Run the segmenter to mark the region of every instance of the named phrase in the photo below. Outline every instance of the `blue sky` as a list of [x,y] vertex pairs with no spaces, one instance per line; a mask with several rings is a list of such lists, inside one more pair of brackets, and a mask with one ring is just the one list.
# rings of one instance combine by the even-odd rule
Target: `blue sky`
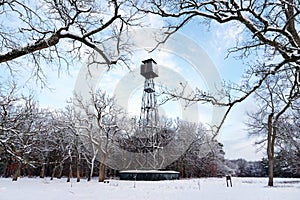
[[[157,61],[159,65],[169,68],[173,71],[181,75],[183,79],[188,81],[192,88],[198,87],[204,90],[209,89],[205,77],[201,77],[201,73],[196,73],[189,61],[180,57],[180,55],[175,55],[176,51],[172,52],[164,51],[160,52],[148,53],[142,49],[135,51],[132,58],[133,67],[131,68],[134,72],[129,72],[128,68],[115,68],[108,72],[103,72],[97,83],[97,87],[103,88],[109,92],[114,94],[115,88],[118,87],[118,83],[127,85],[123,78],[127,75],[140,83],[133,87],[128,98],[128,110],[133,114],[138,114],[140,107],[141,95],[141,91],[143,83],[143,78],[139,76],[138,69],[141,62],[144,58],[152,57]],[[242,60],[237,60],[232,57],[226,58],[227,54],[227,49],[234,46],[237,38],[242,41],[242,35],[237,35],[242,31],[242,27],[237,26],[236,24],[224,25],[220,25],[212,23],[209,31],[205,26],[200,25],[195,22],[192,22],[181,30],[180,34],[184,34],[188,38],[194,41],[207,55],[213,63],[217,70],[222,80],[235,82],[239,82],[245,69],[245,65]],[[250,99],[245,102],[238,105],[233,109],[225,123],[219,136],[218,140],[224,144],[225,157],[230,159],[243,158],[250,160],[260,160],[264,152],[257,153],[254,144],[256,138],[249,138],[244,123],[247,119],[246,112],[255,107],[254,103]],[[81,67],[84,66],[84,61],[71,67],[68,72],[62,71],[58,74],[57,69],[50,69],[45,66],[44,71],[47,76],[47,85],[51,90],[37,86],[34,80],[23,79],[25,73],[28,69],[24,66],[20,76],[14,78],[18,80],[19,85],[23,85],[27,82],[26,90],[33,90],[42,107],[55,108],[63,108],[66,104],[66,100],[72,96]],[[172,118],[181,116],[184,111],[178,102],[172,102],[162,107],[161,112]],[[199,119],[204,123],[210,123],[213,110],[211,106],[199,104],[197,107],[199,111]],[[177,82],[165,76],[157,79],[157,84],[171,83],[177,84]],[[159,21],[151,18],[152,24],[155,27]],[[30,76],[27,73],[26,77]]]
[[[183,32],[196,41],[206,52],[213,61],[218,70],[221,77],[224,81],[238,83],[242,80],[242,76],[246,69],[246,64],[247,60],[243,60],[235,59],[233,54],[227,58],[227,49],[234,46],[237,40],[243,40],[243,35],[241,33],[243,27],[235,24],[223,25],[212,23],[209,31],[204,27],[195,23],[191,23]],[[224,149],[226,153],[225,157],[234,159],[241,157],[251,160],[259,160],[265,155],[264,151],[257,152],[257,148],[254,144],[257,139],[248,137],[246,124],[244,123],[248,120],[246,112],[255,109],[255,104],[250,97],[249,99],[235,106],[229,115],[226,121],[218,138],[224,145]]]

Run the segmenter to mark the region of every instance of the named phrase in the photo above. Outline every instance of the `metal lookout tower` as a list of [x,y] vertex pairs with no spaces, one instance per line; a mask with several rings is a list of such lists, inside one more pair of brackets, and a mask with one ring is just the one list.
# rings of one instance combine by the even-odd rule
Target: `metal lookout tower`
[[152,59],[148,59],[143,61],[142,60],[143,64],[141,66],[141,74],[144,78],[145,76],[144,88],[143,92],[141,109],[140,118],[140,128],[145,132],[149,133],[148,131],[152,132],[154,134],[156,131],[158,123],[158,112],[156,96],[155,91],[155,87],[154,78],[158,77],[158,70],[157,63]]
[[145,78],[143,92],[140,117],[139,122],[139,129],[137,137],[139,141],[135,146],[140,150],[138,150],[143,156],[143,161],[142,159],[138,163],[142,164],[138,167],[143,168],[151,169],[158,168],[159,162],[159,153],[160,147],[158,129],[159,124],[158,115],[158,109],[155,88],[154,78],[158,77],[158,67],[156,62],[152,59],[148,59],[143,61],[140,70],[140,74]]
[[156,62],[152,59],[143,60],[140,70],[140,74],[145,78],[143,92],[139,122],[139,126],[133,137],[122,141],[121,146],[128,151],[135,152],[129,159],[128,168],[136,170],[127,170],[119,172],[121,180],[170,180],[179,178],[179,172],[173,171],[160,171],[164,165],[165,158],[162,151],[165,146],[171,142],[174,131],[169,129],[160,127],[158,116],[158,108],[155,90],[154,78],[158,77],[158,67]]

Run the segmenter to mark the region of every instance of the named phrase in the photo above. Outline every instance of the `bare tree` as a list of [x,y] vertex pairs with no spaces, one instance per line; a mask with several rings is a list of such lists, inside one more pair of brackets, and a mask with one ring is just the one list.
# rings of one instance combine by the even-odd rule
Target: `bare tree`
[[74,100],[74,104],[79,112],[82,114],[77,116],[78,123],[77,127],[80,131],[80,135],[83,140],[92,154],[92,160],[91,164],[93,165],[96,157],[100,160],[99,173],[99,177],[98,181],[103,182],[105,178],[106,164],[110,154],[110,151],[112,151],[112,145],[119,129],[117,125],[117,120],[121,115],[122,111],[117,106],[114,99],[110,97],[105,93],[99,90],[95,92],[91,92],[91,99],[87,102],[83,101],[81,97],[77,95]]
[[52,142],[49,125],[50,123],[49,117],[52,114],[47,110],[42,110],[39,108],[37,103],[32,96],[25,96],[20,94],[15,84],[9,84],[6,86],[1,87],[0,98],[1,109],[0,110],[1,114],[0,121],[1,122],[0,129],[0,143],[1,149],[3,148],[5,156],[6,168],[5,176],[9,176],[13,173],[13,180],[17,180],[21,173],[21,169],[25,169],[23,174],[26,174],[26,169],[38,168],[40,168],[40,177],[45,177],[45,168],[49,161],[49,153],[55,148]]
[[76,172],[76,181],[80,183],[81,154],[82,155],[84,150],[82,149],[84,148],[79,138],[79,132],[77,128],[76,130],[76,119],[75,110],[72,106],[68,106],[64,109],[59,111],[57,116],[56,117],[57,122],[56,127],[56,128],[62,135],[62,139],[65,145],[66,153],[65,151],[65,156],[69,161],[69,172],[67,182],[69,182],[72,177],[73,173],[73,167],[75,164]]
[[[43,72],[44,64],[52,64],[61,68],[70,65],[73,59],[81,59],[85,52],[92,58],[91,62],[101,62],[109,66],[119,61],[125,61],[128,47],[127,41],[121,41],[121,35],[126,33],[130,26],[140,26],[140,19],[143,15],[139,15],[135,9],[129,6],[127,1],[123,0],[104,1],[86,0],[77,1],[73,0],[44,0],[40,1],[16,0],[10,1],[0,1],[1,10],[0,14],[3,22],[0,29],[0,36],[1,40],[0,49],[0,63],[7,65],[11,72],[19,68],[18,64],[25,65],[28,61],[30,66],[35,66],[33,74],[39,78],[43,78]],[[99,54],[101,59],[94,60],[97,56],[94,54]],[[108,40],[115,41],[107,44]],[[20,58],[26,56],[24,60]],[[13,20],[14,23],[9,23]]]
[[268,185],[273,187],[274,167],[274,161],[276,144],[280,135],[286,131],[282,129],[282,122],[284,118],[285,113],[291,110],[293,106],[296,102],[294,96],[299,94],[292,89],[295,89],[294,80],[290,78],[289,74],[288,72],[292,69],[288,69],[282,74],[277,74],[273,76],[268,78],[260,88],[256,90],[256,94],[260,109],[250,115],[251,119],[250,123],[248,123],[250,134],[258,134],[263,135],[263,139],[259,143],[263,144],[266,143],[267,149],[267,153],[269,164],[269,181]]
[[170,169],[174,169],[180,171],[182,177],[197,177],[218,176],[223,175],[224,171],[224,152],[222,149],[223,145],[216,140],[212,140],[211,136],[204,126],[200,122],[199,124],[195,123],[188,122],[180,120],[179,125],[178,131],[181,133],[185,131],[188,131],[192,133],[193,140],[192,141],[180,157],[180,158],[167,167]]
[[52,117],[52,113],[47,109],[40,109],[38,117],[35,119],[35,123],[40,125],[38,127],[37,133],[35,136],[33,146],[32,144],[31,149],[33,153],[33,158],[36,162],[35,166],[36,168],[40,167],[40,178],[44,178],[46,175],[46,170],[49,165],[51,152],[55,151],[56,147],[56,143],[52,133],[53,127],[50,125],[53,125]]
[[[276,141],[275,147],[275,151],[274,176],[289,177],[298,177],[300,173],[299,158],[300,160],[300,137],[299,133],[300,131],[299,110],[297,110],[295,106],[288,110],[280,119],[278,126],[278,135]],[[298,104],[299,106],[299,101]]]
[[72,170],[71,166],[73,165],[72,161],[75,153],[75,147],[74,147],[76,135],[75,129],[70,121],[68,110],[59,110],[57,111],[51,111],[50,117],[47,124],[47,134],[51,137],[49,137],[47,142],[49,146],[49,150],[51,150],[50,159],[49,157],[51,163],[53,167],[51,177],[51,181],[55,176],[60,179],[63,175],[63,170],[65,165],[68,164],[69,173],[67,176],[69,182],[72,174]]
[[[300,112],[299,108],[296,107],[298,106],[293,106],[291,110],[281,118],[280,125],[280,133],[278,137],[278,140],[276,144],[280,149],[288,151],[291,150],[295,152],[300,156],[300,135],[298,134],[300,129],[300,122],[299,115],[300,117]],[[299,101],[294,103],[294,105],[299,103]]]
[[12,166],[12,170],[14,170],[13,177],[13,181],[16,181],[20,175],[22,166],[28,166],[33,165],[31,157],[33,153],[33,148],[32,147],[34,143],[35,137],[37,135],[40,125],[38,122],[39,110],[35,101],[34,101],[32,96],[27,97],[18,93],[17,89],[15,84],[10,84],[8,88],[1,88],[0,99],[0,114],[0,145],[6,155],[7,160],[7,164]]

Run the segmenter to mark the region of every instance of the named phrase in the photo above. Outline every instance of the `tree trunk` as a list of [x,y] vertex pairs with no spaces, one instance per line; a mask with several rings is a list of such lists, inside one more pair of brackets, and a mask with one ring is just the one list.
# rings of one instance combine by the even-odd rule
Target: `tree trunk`
[[8,165],[9,167],[9,163],[6,161],[4,165],[3,172],[4,172],[3,176],[6,178],[7,178],[11,175],[9,175],[9,170],[10,172]]
[[75,150],[76,156],[76,172],[77,182],[80,182],[80,178],[81,162],[81,154],[79,150],[78,139],[79,141],[77,134],[76,136],[75,145],[76,149],[75,147],[76,152]]
[[89,172],[87,181],[91,181],[92,176],[93,178],[94,164],[92,164]]
[[20,176],[21,166],[23,164],[19,163],[17,166],[15,173],[14,173],[12,181],[17,181],[18,177]]
[[94,170],[94,166],[95,162],[96,154],[95,154],[92,159],[91,162],[90,173],[89,173],[87,181],[90,181],[93,175]]
[[185,159],[185,154],[181,159],[180,163],[181,167],[181,174],[183,178],[186,178],[186,174],[185,161],[184,163]]
[[67,182],[70,182],[70,180],[72,177],[72,165],[70,162],[69,168],[69,172],[67,180]]
[[98,180],[99,182],[103,182],[105,178],[105,173],[106,165],[104,163],[100,162],[99,173],[99,179]]
[[88,175],[87,180],[88,182],[91,181],[91,176],[89,172]]
[[80,159],[77,160],[76,170],[77,182],[80,182],[80,171],[81,167],[80,163]]
[[269,157],[269,175],[268,186],[272,186],[270,187],[274,186],[273,180],[274,176],[274,159],[272,158],[270,159]]
[[59,165],[59,173],[57,177],[59,180],[62,176],[63,170],[63,165],[61,162]]
[[274,148],[273,144],[274,138],[273,140],[274,134],[272,137],[273,127],[273,117],[274,113],[270,113],[268,117],[268,129],[267,146],[267,151],[269,167],[269,177],[268,186],[273,186],[274,168]]
[[49,180],[53,180],[54,176],[55,176],[56,170],[58,167],[56,164],[55,165],[52,172],[51,179]]
[[46,165],[44,160],[43,159],[40,173],[40,178],[44,178],[45,176],[45,165]]

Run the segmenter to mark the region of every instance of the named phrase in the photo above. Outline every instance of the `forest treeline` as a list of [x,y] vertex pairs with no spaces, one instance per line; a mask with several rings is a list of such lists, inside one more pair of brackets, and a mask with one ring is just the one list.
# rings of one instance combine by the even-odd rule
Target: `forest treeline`
[[[117,141],[128,141],[128,133],[134,129],[136,122],[117,106],[112,98],[100,91],[93,94],[92,103],[83,102],[79,97],[69,105],[59,110],[41,108],[32,96],[20,95],[14,84],[7,87],[3,87],[0,96],[0,177],[10,177],[14,180],[21,176],[36,177],[34,176],[57,178],[65,177],[74,178],[78,181],[82,178],[89,180],[94,176],[99,176],[99,181],[112,177],[118,177],[118,171],[114,169],[104,161],[109,159],[112,151],[109,147]],[[162,138],[175,138],[179,134],[189,132],[193,140],[178,159],[160,169],[175,170],[180,172],[182,178],[199,177],[219,177],[229,174],[235,176],[252,176],[259,177],[268,175],[268,164],[267,159],[255,162],[248,162],[242,159],[234,160],[226,160],[222,144],[216,140],[211,138],[204,125],[183,121],[179,119],[174,120],[161,118],[161,124],[164,129],[168,128],[176,131],[165,131]],[[275,176],[282,177],[300,177],[299,154],[298,150],[284,146],[288,148],[279,148],[275,157]],[[121,158],[117,163],[123,163]],[[174,148],[183,148],[179,145]],[[76,107],[81,109],[76,111]]]

